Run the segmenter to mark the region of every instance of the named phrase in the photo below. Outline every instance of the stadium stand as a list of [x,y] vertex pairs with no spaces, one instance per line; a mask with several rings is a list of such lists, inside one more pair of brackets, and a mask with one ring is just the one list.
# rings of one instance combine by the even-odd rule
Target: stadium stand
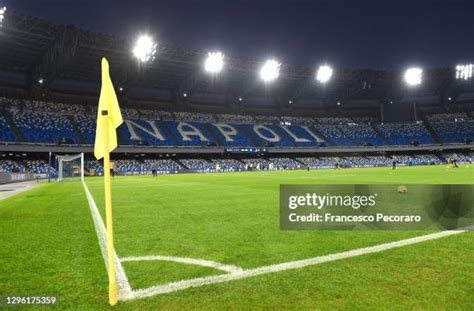
[[416,142],[423,144],[429,144],[434,142],[431,136],[427,130],[422,123],[416,123],[412,122],[410,123],[393,123],[379,124],[375,125],[377,128],[385,137],[391,144],[396,145],[410,145]]
[[292,159],[285,157],[281,157],[283,158],[269,158],[270,162],[273,163],[275,169],[297,169],[301,167],[302,166],[301,163],[298,162]]
[[[175,146],[196,146],[285,147],[318,147],[324,145],[349,146],[382,146],[388,143],[393,145],[433,144],[435,142],[424,122],[382,123],[372,118],[359,117],[355,118],[324,117],[318,118],[285,116],[280,118],[275,116],[260,116],[180,112],[173,113],[160,110],[125,108],[121,110],[126,121],[119,129],[120,143],[126,145]],[[96,113],[95,108],[76,104],[55,103],[12,99],[1,97],[2,111],[0,118],[0,140],[4,142],[16,142],[20,134],[27,142],[42,143],[92,144],[95,137],[95,123]],[[474,140],[474,120],[466,113],[428,115],[426,120],[444,143],[466,143]]]
[[114,161],[116,166],[116,171],[119,173],[127,173],[150,174],[154,169],[158,172],[173,173],[177,172],[182,169],[179,164],[170,159],[151,159],[139,160],[133,159],[135,160],[120,160]]
[[[316,157],[297,157],[293,159],[288,157],[256,158],[232,159],[234,158],[220,159],[150,159],[145,158],[123,159],[114,160],[117,174],[151,174],[153,169],[160,173],[177,173],[189,170],[196,172],[215,172],[218,164],[220,172],[236,172],[250,170],[267,170],[271,168],[275,170],[290,169],[306,169],[335,168],[391,166],[394,159],[400,166],[430,165],[447,163],[447,159],[454,158],[460,163],[473,163],[474,153],[463,153],[446,152],[439,154],[427,153],[410,155],[376,156],[372,155],[360,156]],[[0,172],[8,172],[48,174],[48,162],[44,160],[12,159],[0,159]],[[102,164],[95,160],[86,160],[84,165],[86,174],[103,174]],[[51,173],[55,175],[55,168],[51,166]]]
[[57,143],[64,141],[67,143],[80,143],[76,136],[73,128],[67,116],[63,115],[29,111],[18,111],[13,113],[13,119],[16,125],[30,142],[50,142]]
[[317,158],[313,157],[299,157],[294,159],[304,164],[312,169],[323,168],[331,168],[335,167],[338,162],[340,161],[339,157],[321,157]]
[[312,125],[316,123],[316,122],[313,118],[305,117],[300,117],[286,116],[282,116],[281,119],[283,123],[289,123],[289,125],[293,124],[306,125]]
[[384,141],[375,131],[370,125],[366,124],[349,124],[344,126],[339,126],[343,135],[356,145],[383,145]]
[[474,141],[474,120],[460,119],[457,121],[446,121],[448,120],[433,122],[431,123],[436,132],[443,141],[447,143],[461,143],[469,141]]
[[243,159],[242,161],[247,165],[247,169],[254,170],[254,169],[259,170],[266,169],[269,167],[269,163],[271,163],[267,160],[262,158],[252,158],[248,159]]
[[249,124],[254,123],[254,122],[253,118],[249,115],[244,115],[222,114],[217,114],[216,116],[218,121],[220,122],[231,123],[238,123]]
[[245,164],[242,162],[238,160],[234,159],[212,159],[211,161],[214,166],[215,170],[218,164],[219,168],[220,171],[229,172],[241,171],[245,170]]
[[215,169],[215,167],[210,161],[203,159],[184,159],[180,160],[187,168],[193,171],[200,172],[208,172]]
[[8,141],[6,142],[12,141],[16,141],[16,137],[15,135],[9,126],[7,122],[4,117],[0,115],[0,141]]
[[[6,159],[8,160],[0,160],[0,172],[13,173],[27,173],[44,174],[48,174],[48,162],[41,160],[12,160]],[[51,172],[54,176],[56,170],[51,166]]]
[[12,160],[0,160],[0,172],[10,173],[15,172],[24,172],[26,171],[24,166],[21,162]]

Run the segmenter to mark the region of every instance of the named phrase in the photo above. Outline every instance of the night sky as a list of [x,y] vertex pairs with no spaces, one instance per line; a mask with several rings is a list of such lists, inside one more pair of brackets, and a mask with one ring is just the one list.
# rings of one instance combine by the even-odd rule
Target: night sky
[[284,63],[296,65],[315,66],[323,62],[328,62],[338,67],[351,68],[403,68],[409,65],[419,65],[427,67],[451,66],[459,62],[474,62],[474,0],[410,0],[344,0],[323,1],[285,0],[262,1],[254,0],[242,1],[222,0],[218,1],[196,0],[153,1],[55,0],[0,0],[0,4],[20,13],[32,15],[63,24],[74,24],[82,28],[119,35],[131,40],[141,32],[149,32],[160,42],[180,47],[202,50],[218,49],[229,55],[259,61],[272,56]]

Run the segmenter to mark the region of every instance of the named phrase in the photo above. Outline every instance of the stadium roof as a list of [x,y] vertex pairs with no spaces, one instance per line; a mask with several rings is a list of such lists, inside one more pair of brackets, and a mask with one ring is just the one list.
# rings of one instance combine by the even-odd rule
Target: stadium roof
[[98,91],[100,72],[100,59],[104,56],[108,57],[111,65],[111,72],[116,88],[120,87],[133,98],[153,98],[163,101],[175,102],[179,101],[218,104],[236,104],[239,98],[243,98],[243,105],[284,106],[303,107],[314,107],[338,102],[359,104],[364,102],[377,104],[381,101],[398,100],[405,98],[426,98],[440,102],[447,101],[448,97],[456,98],[466,91],[472,92],[472,83],[460,83],[455,79],[454,68],[424,69],[424,83],[415,89],[409,89],[403,84],[402,71],[388,71],[364,69],[356,70],[335,68],[333,79],[324,87],[315,82],[315,68],[291,66],[287,64],[282,65],[279,79],[268,88],[258,78],[257,72],[261,62],[226,56],[226,70],[216,78],[207,75],[202,66],[208,51],[185,50],[158,42],[155,62],[144,64],[138,63],[131,54],[133,39],[114,36],[80,29],[72,25],[60,25],[34,17],[21,15],[8,10],[0,30],[0,45],[5,48],[0,49],[0,69],[3,74],[3,83],[15,84],[15,79],[5,73],[17,74],[17,84],[27,89],[38,87],[59,91],[78,89],[90,94]]

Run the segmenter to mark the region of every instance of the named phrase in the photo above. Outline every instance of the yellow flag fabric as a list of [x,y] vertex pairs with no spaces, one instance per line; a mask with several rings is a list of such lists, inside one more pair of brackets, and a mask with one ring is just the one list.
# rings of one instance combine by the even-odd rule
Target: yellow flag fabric
[[116,130],[123,122],[118,101],[109,73],[109,64],[106,58],[104,56],[101,63],[102,72],[101,77],[102,83],[98,109],[94,153],[96,159],[100,159],[104,157],[104,138],[103,125],[102,111],[106,110],[109,113],[107,118],[108,122],[109,141],[108,152],[113,151],[117,146],[117,137]]

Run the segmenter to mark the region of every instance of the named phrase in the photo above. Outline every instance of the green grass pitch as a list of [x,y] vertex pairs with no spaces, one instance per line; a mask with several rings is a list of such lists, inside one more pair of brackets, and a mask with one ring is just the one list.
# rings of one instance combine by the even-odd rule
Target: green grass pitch
[[[116,250],[120,257],[158,255],[200,258],[249,269],[272,264],[297,260],[390,242],[428,233],[407,231],[279,231],[279,185],[295,183],[388,183],[399,184],[422,183],[474,183],[474,167],[463,166],[458,169],[448,169],[444,166],[385,168],[297,171],[165,175],[154,178],[150,176],[128,176],[115,178],[112,182]],[[173,293],[119,303],[117,309],[267,309],[393,309],[457,309],[472,310],[474,306],[474,232],[468,232],[449,237],[376,253],[303,268],[184,290]],[[56,295],[59,299],[59,307],[89,310],[108,309],[107,276],[84,191],[80,182],[41,184],[36,188],[0,202],[0,295]],[[170,262],[123,262],[131,287],[137,289],[180,280],[219,274],[219,270]],[[103,197],[102,178],[86,178],[86,182],[103,216]]]

